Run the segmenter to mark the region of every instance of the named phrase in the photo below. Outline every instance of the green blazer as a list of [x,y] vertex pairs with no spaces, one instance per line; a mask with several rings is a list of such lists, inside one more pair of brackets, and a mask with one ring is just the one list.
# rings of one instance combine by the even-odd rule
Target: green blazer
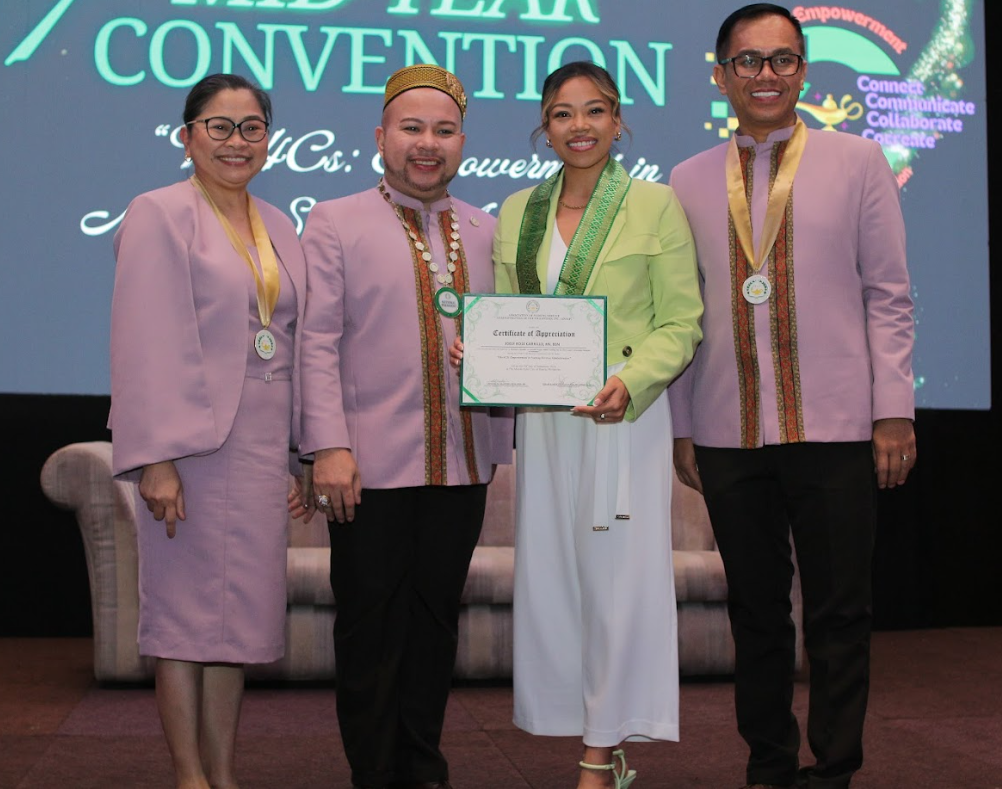
[[[608,364],[626,363],[616,374],[625,384],[631,397],[625,419],[635,421],[689,363],[702,336],[700,321],[703,309],[698,280],[694,244],[686,217],[670,186],[634,179],[609,233],[584,293],[607,296]],[[494,237],[495,286],[498,293],[519,293],[515,264],[518,240],[525,208],[532,189],[525,189],[509,197],[502,206]],[[546,231],[537,256],[537,270],[541,284],[547,282],[547,266],[562,178],[562,171],[550,206]]]

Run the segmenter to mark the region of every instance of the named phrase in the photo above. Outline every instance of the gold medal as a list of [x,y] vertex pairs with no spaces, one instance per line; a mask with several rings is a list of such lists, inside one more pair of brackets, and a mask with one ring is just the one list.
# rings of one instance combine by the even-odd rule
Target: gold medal
[[266,227],[254,202],[248,194],[247,201],[248,215],[261,267],[260,273],[246,245],[195,174],[189,179],[211,206],[236,252],[244,259],[254,277],[259,317],[263,328],[254,336],[254,348],[259,357],[265,360],[271,359],[275,354],[277,347],[274,335],[268,330],[280,292],[280,283],[277,259]]
[[757,252],[753,247],[753,233],[750,212],[741,167],[736,137],[732,137],[726,153],[725,171],[728,194],[728,205],[737,238],[753,274],[745,280],[742,290],[746,299],[754,304],[767,300],[772,287],[764,277],[756,281],[755,291],[761,293],[762,281],[766,290],[760,301],[753,301],[749,296],[749,285],[756,277],[768,258],[775,243],[800,161],[806,144],[807,132],[803,123],[798,117],[768,198],[766,211]]
[[762,304],[768,300],[771,294],[772,288],[771,284],[767,277],[761,274],[753,274],[746,278],[742,286],[742,294],[746,301],[754,305]]
[[254,341],[254,347],[257,354],[262,360],[269,360],[274,357],[277,349],[277,344],[274,335],[267,329],[262,329],[257,332]]

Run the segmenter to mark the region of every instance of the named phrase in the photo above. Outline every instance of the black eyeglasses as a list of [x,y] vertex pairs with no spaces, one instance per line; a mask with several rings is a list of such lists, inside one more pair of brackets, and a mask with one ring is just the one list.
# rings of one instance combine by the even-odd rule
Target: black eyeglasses
[[781,53],[766,57],[750,54],[740,54],[733,57],[720,60],[719,65],[724,66],[730,62],[737,77],[750,79],[758,76],[761,72],[765,63],[769,62],[771,69],[776,76],[793,76],[799,72],[803,60],[802,56],[792,53]]
[[189,122],[189,125],[196,123],[204,123],[208,135],[212,140],[224,141],[230,138],[235,130],[239,130],[241,137],[248,142],[258,142],[264,139],[268,132],[268,122],[255,118],[250,118],[237,123],[226,117],[210,117]]

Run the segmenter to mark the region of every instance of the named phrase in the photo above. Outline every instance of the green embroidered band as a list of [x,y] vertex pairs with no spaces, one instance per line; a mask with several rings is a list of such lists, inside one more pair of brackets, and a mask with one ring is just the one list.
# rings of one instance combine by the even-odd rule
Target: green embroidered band
[[[620,207],[630,187],[631,179],[619,162],[610,157],[594,189],[570,244],[562,266],[556,291],[556,295],[583,295],[589,279]],[[542,293],[537,270],[537,255],[545,234],[551,201],[560,171],[534,189],[527,202],[521,225],[516,258],[516,268],[520,294]]]

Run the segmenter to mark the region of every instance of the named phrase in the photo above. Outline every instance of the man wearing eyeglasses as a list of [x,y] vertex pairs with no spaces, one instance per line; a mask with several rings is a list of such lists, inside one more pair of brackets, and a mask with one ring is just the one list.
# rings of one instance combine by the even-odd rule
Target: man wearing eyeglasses
[[[738,729],[750,748],[745,786],[843,789],[862,764],[862,733],[868,693],[872,555],[876,490],[903,484],[915,462],[912,306],[905,255],[905,234],[896,181],[879,144],[850,134],[807,130],[794,111],[807,73],[804,38],[798,20],[782,7],[759,3],[739,9],[723,22],[717,40],[714,79],[739,121],[734,138],[676,166],[670,180],[685,210],[695,238],[705,306],[702,342],[689,369],[669,389],[675,433],[675,465],[680,480],[704,494],[727,577],[731,627],[736,647],[735,698]],[[792,578],[791,533],[802,580],[805,640],[811,682],[807,734],[816,764],[798,771],[799,726],[792,712],[795,636],[790,599]]]

